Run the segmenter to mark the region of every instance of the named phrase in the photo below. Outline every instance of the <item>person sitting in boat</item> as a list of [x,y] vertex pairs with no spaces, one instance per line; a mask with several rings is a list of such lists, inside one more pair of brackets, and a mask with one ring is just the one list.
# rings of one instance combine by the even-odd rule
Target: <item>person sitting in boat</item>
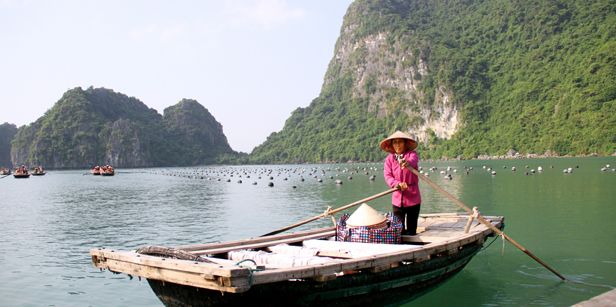
[[399,188],[392,195],[393,214],[399,218],[405,226],[402,233],[404,235],[415,235],[416,232],[421,202],[421,197],[418,184],[418,177],[410,171],[410,167],[417,169],[418,167],[419,157],[415,150],[417,143],[412,137],[402,131],[397,131],[379,143],[381,149],[389,153],[386,158],[384,164],[384,178],[387,185],[392,188]]

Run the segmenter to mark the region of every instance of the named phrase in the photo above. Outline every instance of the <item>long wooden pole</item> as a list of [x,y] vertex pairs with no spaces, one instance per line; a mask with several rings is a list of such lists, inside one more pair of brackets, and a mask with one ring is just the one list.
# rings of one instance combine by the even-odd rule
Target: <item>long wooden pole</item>
[[[497,234],[501,236],[540,264],[559,277],[563,281],[567,279],[544,262],[527,249],[514,240],[492,224],[480,215],[476,218],[482,223],[487,226]],[[472,214],[472,210],[461,201],[435,183],[426,176],[420,173],[412,167],[406,167],[412,172],[432,187],[451,200],[457,205],[466,211],[467,213]]]
[[393,188],[374,195],[357,201],[347,205],[341,207],[336,209],[327,211],[321,214],[305,220],[299,222],[279,229],[268,233],[263,235],[264,236],[274,235],[287,230],[303,225],[310,222],[327,216],[338,212],[352,207],[375,199],[394,192],[399,188]]

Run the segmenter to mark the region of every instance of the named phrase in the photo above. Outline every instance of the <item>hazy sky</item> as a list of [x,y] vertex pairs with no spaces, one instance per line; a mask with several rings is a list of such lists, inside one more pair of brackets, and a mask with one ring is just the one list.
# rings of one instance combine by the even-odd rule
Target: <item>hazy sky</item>
[[328,64],[332,57],[335,44],[350,0],[303,0],[169,1],[64,0],[38,1],[0,0],[0,123],[7,122],[20,126],[35,121],[56,103],[65,91],[77,87],[105,87],[138,99],[159,112],[185,98],[197,99],[220,122],[233,150],[248,152],[263,142],[270,133],[281,129],[294,108],[307,106],[319,93]]

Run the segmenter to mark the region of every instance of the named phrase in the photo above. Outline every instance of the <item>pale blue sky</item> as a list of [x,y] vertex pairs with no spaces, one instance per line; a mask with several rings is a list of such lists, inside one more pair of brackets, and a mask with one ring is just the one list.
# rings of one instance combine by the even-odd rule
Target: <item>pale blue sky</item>
[[294,108],[307,106],[319,94],[328,64],[332,57],[344,15],[352,0],[316,0],[152,1],[80,0],[34,1],[0,0],[0,123],[9,122],[20,126],[35,121],[57,102],[66,90],[76,87],[106,87],[136,98],[160,112],[184,98],[195,99],[205,106],[221,124],[233,150],[248,152],[264,141],[270,133],[281,129]]

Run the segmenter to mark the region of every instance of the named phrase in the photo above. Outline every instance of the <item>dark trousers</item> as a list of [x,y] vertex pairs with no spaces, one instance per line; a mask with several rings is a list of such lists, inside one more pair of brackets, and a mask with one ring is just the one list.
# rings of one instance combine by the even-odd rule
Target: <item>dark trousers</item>
[[418,219],[420,210],[420,204],[408,207],[401,207],[393,206],[393,214],[400,219],[405,226],[402,232],[403,235],[416,235]]

